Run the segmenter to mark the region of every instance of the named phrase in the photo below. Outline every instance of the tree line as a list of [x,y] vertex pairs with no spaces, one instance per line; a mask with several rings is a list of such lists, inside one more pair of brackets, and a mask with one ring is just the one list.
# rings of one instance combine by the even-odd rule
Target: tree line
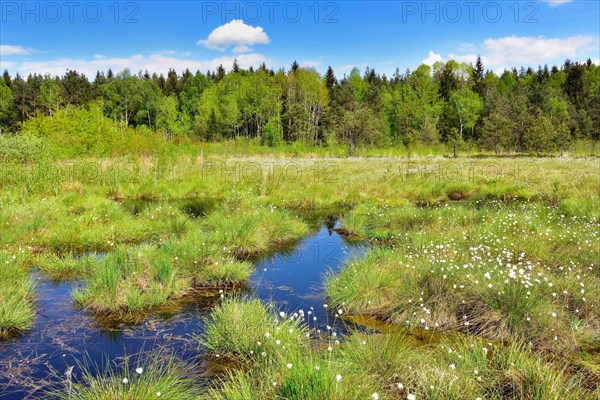
[[575,140],[600,140],[600,68],[589,60],[584,63],[567,61],[561,66],[506,70],[500,75],[486,69],[479,57],[474,65],[451,61],[419,66],[414,70],[387,76],[367,67],[363,74],[356,68],[339,79],[330,66],[324,76],[312,68],[302,68],[295,61],[288,70],[271,70],[264,63],[257,69],[241,69],[236,61],[228,73],[222,65],[214,71],[178,74],[171,68],[166,76],[141,72],[98,72],[92,82],[83,74],[70,69],[62,77],[36,74],[12,77],[6,70],[0,82],[0,128],[2,133],[21,133],[44,137],[49,136],[66,144],[87,137],[85,151],[105,140],[107,149],[110,145],[109,136],[127,135],[133,132],[159,136],[165,140],[184,138],[203,141],[216,141],[239,137],[256,138],[266,145],[273,146],[298,141],[318,146],[340,143],[346,145],[351,154],[358,145],[386,146],[400,144],[409,147],[419,144],[432,145],[443,143],[456,151],[466,145],[497,152],[509,151],[538,153],[563,151]]

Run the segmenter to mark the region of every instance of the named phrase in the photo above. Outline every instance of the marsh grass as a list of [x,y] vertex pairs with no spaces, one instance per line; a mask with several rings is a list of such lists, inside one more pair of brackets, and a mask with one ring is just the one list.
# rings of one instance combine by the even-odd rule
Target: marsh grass
[[35,257],[32,262],[33,266],[37,268],[45,274],[56,279],[80,277],[94,270],[99,264],[99,256],[95,253],[79,256],[72,254],[68,254],[61,256],[54,253],[44,253]]
[[[213,357],[241,359],[245,367],[228,373],[205,397],[240,399],[301,397],[319,399],[319,391],[334,399],[367,399],[377,392],[380,398],[406,398],[409,393],[424,399],[484,398],[567,399],[598,398],[598,344],[600,336],[599,198],[596,159],[472,159],[410,158],[411,171],[398,171],[403,159],[328,159],[331,167],[314,174],[322,151],[300,159],[272,158],[304,153],[305,148],[263,151],[256,157],[245,157],[259,147],[236,144],[235,149],[219,144],[206,149],[206,159],[194,161],[170,156],[100,160],[106,173],[96,182],[52,176],[45,170],[33,178],[24,165],[16,165],[9,182],[0,176],[0,245],[7,250],[10,267],[0,270],[0,333],[5,336],[27,329],[34,315],[34,287],[26,267],[37,263],[43,273],[57,277],[83,276],[84,285],[72,294],[76,302],[101,317],[108,314],[121,318],[164,306],[200,288],[224,288],[243,283],[253,270],[249,260],[304,237],[310,226],[295,216],[302,210],[345,205],[339,233],[371,242],[368,255],[325,277],[328,302],[348,314],[372,316],[387,322],[385,331],[410,335],[349,332],[330,353],[331,337],[314,342],[288,333],[286,348],[256,338],[285,323],[274,308],[245,299],[239,307],[224,302],[207,323],[212,336],[202,338]],[[239,169],[262,167],[264,162],[279,166],[294,162],[304,179],[273,179],[263,174],[261,182],[201,173],[205,162],[239,163]],[[119,176],[110,169],[132,160],[140,172],[132,180]],[[82,254],[103,250],[109,252],[105,260],[80,262]],[[112,199],[144,199],[144,206],[132,211]],[[37,255],[30,260],[11,261],[17,247]],[[219,200],[214,204],[182,205],[186,200],[201,197]],[[436,339],[424,346],[411,340],[425,332]],[[98,387],[110,394],[112,382],[98,377]],[[256,354],[262,346],[271,346],[264,362]],[[473,166],[466,177],[461,168],[468,163]],[[309,329],[296,321],[297,331]],[[317,363],[324,375],[310,368]],[[465,335],[464,344],[453,335]]]
[[[494,399],[583,399],[592,395],[594,389],[584,389],[581,376],[570,375],[564,365],[531,350],[530,346],[518,341],[506,344],[494,343],[467,335],[447,335],[434,342],[424,342],[407,332],[398,330],[387,333],[372,333],[349,331],[342,342],[330,349],[330,340],[319,339],[311,344],[304,336],[296,338],[304,343],[298,347],[271,347],[265,343],[263,331],[271,331],[278,314],[276,309],[251,298],[227,298],[206,322],[207,330],[199,340],[213,356],[230,357],[251,364],[243,368],[232,367],[213,384],[202,398],[236,400],[278,398],[315,400],[330,399],[407,398],[410,393],[420,399],[471,399],[476,397]],[[277,356],[256,356],[260,350]]]
[[204,322],[204,332],[198,338],[199,344],[208,350],[211,354],[243,361],[256,362],[269,362],[280,363],[287,355],[308,349],[308,342],[306,338],[308,331],[299,319],[290,319],[288,315],[280,316],[273,307],[263,304],[260,300],[241,297],[228,297],[223,300],[221,304],[214,309],[210,316]]
[[405,327],[438,331],[458,330],[496,340],[530,342],[537,348],[566,355],[589,347],[598,334],[599,307],[596,300],[599,285],[593,277],[599,254],[590,243],[598,237],[596,220],[561,214],[559,209],[535,202],[511,203],[495,200],[476,201],[436,208],[386,207],[360,207],[363,237],[382,245],[369,250],[365,258],[353,261],[336,274],[328,274],[325,279],[325,288],[332,305],[347,308],[350,313],[371,315]]
[[219,244],[232,251],[235,256],[245,258],[267,252],[270,248],[288,244],[303,237],[308,231],[307,224],[287,211],[272,207],[263,207],[249,206],[248,208],[232,210],[225,209],[213,213],[207,217],[203,224],[205,228],[209,233],[209,240]]
[[219,287],[236,285],[246,280],[251,274],[253,267],[251,263],[239,260],[229,251],[217,244],[210,241],[208,234],[200,231],[191,232],[180,239],[171,239],[162,243],[155,253],[159,254],[172,260],[173,266],[190,278],[194,287]]
[[124,362],[118,365],[109,363],[102,367],[81,363],[74,365],[70,375],[63,377],[63,387],[52,387],[47,392],[48,397],[63,400],[112,400],[116,399],[125,400],[185,399],[191,399],[198,398],[200,387],[197,380],[187,372],[192,366],[178,364],[171,358],[154,355],[143,361],[139,359],[132,362],[126,357]]
[[29,275],[25,265],[26,261],[23,254],[0,251],[0,340],[6,339],[13,335],[23,331],[31,327],[33,319],[35,315],[34,303],[35,297],[35,284],[33,279]]
[[134,248],[130,249],[121,249],[108,254],[99,264],[97,268],[86,276],[84,288],[74,290],[73,297],[76,303],[94,312],[117,315],[137,312],[146,309],[165,304],[170,299],[176,297],[187,288],[187,283],[176,273],[169,261],[158,257],[148,258],[146,248]]

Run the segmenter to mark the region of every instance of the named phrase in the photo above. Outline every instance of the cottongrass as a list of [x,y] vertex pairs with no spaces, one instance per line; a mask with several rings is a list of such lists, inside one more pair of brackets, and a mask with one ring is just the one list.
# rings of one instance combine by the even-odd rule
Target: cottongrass
[[[164,358],[157,355],[151,356],[142,362],[131,363],[126,361],[121,365],[108,364],[105,368],[91,367],[81,363],[72,367],[64,378],[62,387],[53,387],[48,390],[49,397],[61,400],[112,400],[116,399],[123,400],[195,399],[200,395],[200,383],[186,371],[191,369],[191,365],[179,365],[170,357]],[[96,372],[100,370],[100,375]]]
[[287,354],[305,350],[309,347],[306,336],[308,332],[307,327],[298,319],[293,319],[286,315],[282,318],[272,306],[263,304],[260,300],[245,297],[231,296],[224,299],[205,320],[203,333],[198,337],[199,344],[213,355],[221,357],[227,357],[237,360],[251,362],[283,362]]

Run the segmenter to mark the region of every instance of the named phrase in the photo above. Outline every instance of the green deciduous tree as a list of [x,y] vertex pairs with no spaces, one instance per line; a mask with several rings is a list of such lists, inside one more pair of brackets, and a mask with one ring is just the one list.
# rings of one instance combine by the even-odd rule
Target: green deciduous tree
[[52,113],[58,110],[62,103],[62,97],[60,84],[58,80],[54,79],[50,76],[46,75],[41,85],[40,92],[40,103],[42,107],[46,110],[47,115],[52,115]]
[[11,89],[7,85],[3,78],[0,82],[0,134],[4,133],[6,129],[11,127],[14,113],[14,97]]
[[452,92],[450,99],[451,107],[455,110],[455,115],[458,125],[459,139],[464,141],[464,131],[473,128],[478,119],[483,107],[482,101],[476,93],[467,88],[463,88],[463,89]]

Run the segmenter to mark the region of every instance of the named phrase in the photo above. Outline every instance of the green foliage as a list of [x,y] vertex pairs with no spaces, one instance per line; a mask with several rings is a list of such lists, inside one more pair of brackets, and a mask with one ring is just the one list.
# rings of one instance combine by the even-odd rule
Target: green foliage
[[11,126],[13,116],[14,98],[12,91],[7,85],[3,78],[0,82],[0,134],[6,133],[7,128],[10,128]]
[[283,144],[283,136],[277,126],[275,122],[271,120],[264,128],[263,139],[266,145],[270,147],[275,147],[279,146]]
[[[506,71],[500,76],[487,71],[479,57],[475,66],[453,61],[435,63],[433,68],[423,65],[403,75],[398,72],[389,80],[368,67],[363,77],[357,67],[339,81],[331,68],[323,77],[314,68],[303,68],[296,64],[290,71],[273,71],[264,66],[256,70],[237,69],[227,74],[222,66],[214,73],[186,72],[180,76],[171,68],[167,75],[133,74],[128,70],[107,77],[99,71],[92,85],[83,74],[70,70],[62,77],[32,75],[27,78],[6,76],[0,84],[0,128],[5,132],[18,131],[20,120],[24,134],[33,132],[58,149],[61,156],[72,157],[79,154],[104,155],[115,153],[162,151],[165,141],[179,143],[189,139],[209,142],[242,138],[255,139],[277,149],[280,139],[272,140],[277,131],[286,143],[328,147],[334,142],[345,145],[349,154],[386,147],[392,142],[410,154],[428,145],[430,153],[444,153],[439,146],[440,141],[456,154],[480,149],[497,152],[565,153],[575,151],[579,141],[600,140],[597,127],[600,116],[600,68],[592,63],[566,63],[560,68],[526,69]],[[542,117],[550,119],[552,127]]]
[[49,155],[48,143],[38,137],[15,135],[17,136],[0,135],[0,163],[4,163],[4,165],[11,163],[17,163],[21,164],[29,162],[39,162],[48,161],[50,154]]
[[34,299],[35,287],[33,279],[30,278],[25,267],[25,259],[23,254],[13,253],[2,251],[0,253],[0,340],[3,340],[14,334],[18,333],[29,328],[35,315],[34,304]]
[[524,143],[527,150],[536,152],[538,155],[548,150],[552,151],[554,148],[552,140],[556,134],[555,129],[549,117],[540,114],[533,120],[533,124],[526,130],[524,137]]
[[74,107],[62,109],[49,116],[34,118],[27,121],[23,124],[21,132],[23,136],[32,136],[41,138],[50,143],[58,150],[69,156],[74,157],[81,154],[110,155],[112,149],[121,138],[121,134],[110,119],[103,116],[100,106],[94,106],[89,109]]
[[479,117],[479,115],[483,107],[482,101],[477,94],[466,88],[452,92],[450,96],[450,101],[452,104],[459,127],[459,140],[464,140],[463,131],[464,130],[473,128]]

